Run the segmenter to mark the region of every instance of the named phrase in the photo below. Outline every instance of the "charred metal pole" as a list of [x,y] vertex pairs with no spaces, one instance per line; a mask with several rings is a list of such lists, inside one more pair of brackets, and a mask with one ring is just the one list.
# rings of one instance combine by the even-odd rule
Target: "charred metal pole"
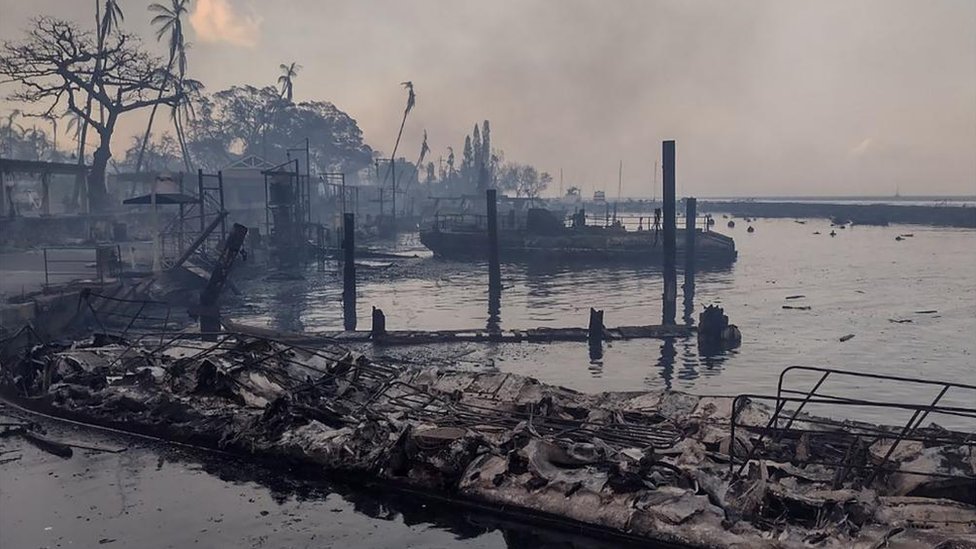
[[344,263],[343,268],[343,309],[344,329],[349,330],[355,330],[357,325],[356,310],[356,285],[355,256],[355,241],[354,237],[355,227],[355,215],[351,213],[344,213],[343,240]]
[[675,161],[675,140],[663,141],[663,162],[664,166],[663,191],[664,242],[663,246],[664,258],[663,325],[675,325],[676,313],[677,276],[676,271],[676,224]]
[[697,202],[696,198],[688,197],[686,203],[685,236],[684,257],[685,261],[683,293],[684,305],[684,323],[690,326],[693,322],[695,282],[695,258]]
[[226,283],[234,262],[243,245],[248,231],[247,227],[235,223],[212,273],[207,285],[201,293],[199,313],[200,330],[204,341],[217,341],[217,334],[220,330],[220,316],[217,302],[221,292]]

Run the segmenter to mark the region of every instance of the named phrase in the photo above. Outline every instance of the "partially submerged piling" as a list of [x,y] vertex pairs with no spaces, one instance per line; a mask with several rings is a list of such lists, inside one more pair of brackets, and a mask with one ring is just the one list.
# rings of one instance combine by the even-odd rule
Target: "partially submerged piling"
[[344,221],[343,234],[343,255],[344,259],[343,270],[343,317],[345,330],[355,330],[357,325],[356,310],[356,279],[355,256],[355,217],[353,213],[347,213],[342,216]]
[[663,267],[664,290],[663,295],[663,314],[662,325],[674,324],[676,319],[677,278],[676,269],[676,215],[675,166],[675,144],[673,140],[663,141],[663,216],[664,220],[663,235],[664,260]]

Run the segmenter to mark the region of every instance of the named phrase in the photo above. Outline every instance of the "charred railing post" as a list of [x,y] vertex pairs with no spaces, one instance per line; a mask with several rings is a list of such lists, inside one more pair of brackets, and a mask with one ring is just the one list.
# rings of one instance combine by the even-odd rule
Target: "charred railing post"
[[200,329],[203,341],[217,341],[217,334],[221,329],[218,299],[222,290],[226,283],[232,266],[244,243],[248,231],[247,227],[235,223],[223,249],[206,287],[201,293],[199,315]]
[[487,189],[486,194],[487,209],[488,251],[489,273],[489,318],[488,329],[492,331],[498,331],[498,316],[500,312],[501,278],[500,274],[497,205],[497,193],[495,189]]
[[675,156],[675,140],[663,141],[663,167],[664,175],[663,180],[664,258],[663,325],[675,325],[677,284],[676,277],[676,231]]
[[349,330],[355,330],[357,325],[356,312],[356,283],[355,260],[355,241],[354,237],[355,227],[355,216],[351,213],[345,213],[343,231],[343,251],[344,255],[343,278],[343,307],[344,329]]
[[684,256],[685,260],[683,292],[684,304],[684,323],[690,326],[693,320],[695,284],[695,255],[696,233],[697,201],[694,197],[685,198],[686,202],[685,237]]
[[327,239],[326,236],[326,230],[324,225],[319,222],[316,226],[317,261],[317,267],[319,272],[324,272],[325,270]]

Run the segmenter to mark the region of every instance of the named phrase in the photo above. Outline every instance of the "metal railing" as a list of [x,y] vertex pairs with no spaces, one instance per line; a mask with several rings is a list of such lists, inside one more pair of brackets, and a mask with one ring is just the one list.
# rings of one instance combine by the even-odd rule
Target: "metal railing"
[[[942,445],[956,445],[976,447],[976,433],[950,430],[938,426],[922,427],[922,423],[932,415],[976,421],[976,385],[806,366],[793,366],[783,370],[779,377],[776,395],[739,394],[733,399],[729,452],[729,470],[733,477],[739,477],[754,458],[787,459],[794,464],[831,466],[835,471],[834,485],[838,485],[854,470],[860,470],[863,484],[868,485],[883,473],[896,471],[927,476],[958,478],[976,481],[976,477],[905,470],[891,462],[897,448],[906,441],[917,441],[927,446]],[[829,378],[850,378],[870,382],[874,388],[883,383],[906,383],[914,389],[933,388],[938,392],[930,402],[890,402],[877,399],[843,396],[825,392]],[[868,408],[890,415],[896,410],[911,415],[907,422],[899,427],[876,425],[870,423],[812,416],[802,412],[811,405],[827,405],[834,411]],[[766,401],[774,404],[772,413],[764,426],[746,424],[740,417],[750,401]],[[792,388],[785,383],[788,373],[805,372],[820,374],[812,388],[806,391]],[[858,463],[857,456],[881,440],[891,442],[878,463]],[[736,456],[736,429],[744,429],[759,436],[750,442],[743,457]],[[817,452],[803,455],[794,448],[792,455],[781,442],[785,439],[799,441],[805,437],[809,448],[816,448]],[[951,390],[958,394],[956,398],[971,405],[954,406],[942,404]]]
[[[71,282],[85,277],[104,283],[106,278],[118,277],[122,271],[121,249],[118,244],[108,246],[74,247],[47,247],[43,249],[44,273],[45,279],[44,288],[51,286],[51,277],[70,277],[60,282]],[[86,257],[85,252],[90,252],[92,256]]]

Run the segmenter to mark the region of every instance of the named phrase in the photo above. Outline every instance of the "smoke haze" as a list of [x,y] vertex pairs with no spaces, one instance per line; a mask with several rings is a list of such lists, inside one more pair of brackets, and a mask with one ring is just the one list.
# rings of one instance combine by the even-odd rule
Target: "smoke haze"
[[[188,22],[189,74],[214,91],[241,83],[274,85],[280,63],[296,61],[305,67],[295,81],[295,100],[328,99],[358,120],[371,147],[391,151],[405,100],[400,81],[414,81],[418,104],[408,120],[401,149],[409,159],[418,151],[426,127],[434,161],[451,145],[458,149],[476,121],[491,119],[494,144],[511,159],[531,163],[585,189],[586,194],[602,188],[615,195],[618,161],[624,161],[624,195],[651,196],[652,167],[663,139],[677,139],[679,194],[705,196],[882,194],[976,194],[976,3],[968,0],[913,1],[891,0],[823,1],[497,0],[490,2],[433,0],[293,1],[196,0]],[[0,37],[18,40],[32,15],[53,14],[91,26],[91,3],[39,0],[28,3],[1,0]],[[138,34],[161,55],[165,48],[153,39],[144,2],[122,0],[126,29]],[[125,133],[134,134],[143,122],[139,114],[126,121]]]

